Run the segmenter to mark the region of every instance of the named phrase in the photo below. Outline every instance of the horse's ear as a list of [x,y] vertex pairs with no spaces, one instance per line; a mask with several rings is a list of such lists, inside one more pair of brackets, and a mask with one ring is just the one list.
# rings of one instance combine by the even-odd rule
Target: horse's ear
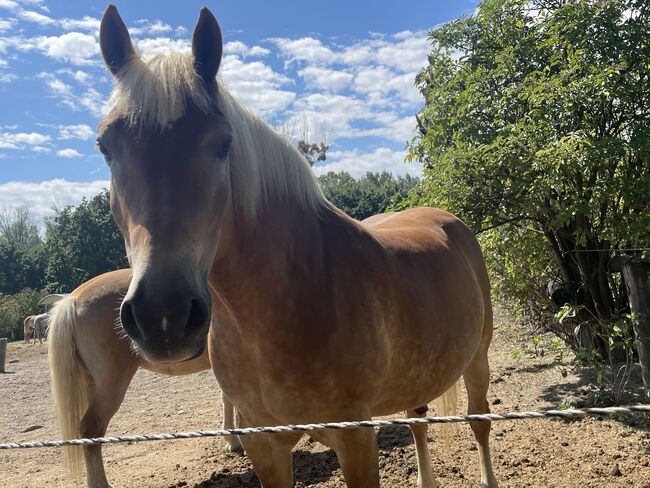
[[203,7],[200,12],[200,16],[194,31],[192,41],[192,51],[194,59],[195,68],[197,72],[208,86],[213,84],[222,59],[223,47],[223,41],[220,27],[215,17],[207,7]]
[[101,52],[106,64],[115,77],[117,76],[122,68],[137,55],[133,47],[129,33],[127,28],[114,5],[110,4],[104,13],[101,21],[99,39]]

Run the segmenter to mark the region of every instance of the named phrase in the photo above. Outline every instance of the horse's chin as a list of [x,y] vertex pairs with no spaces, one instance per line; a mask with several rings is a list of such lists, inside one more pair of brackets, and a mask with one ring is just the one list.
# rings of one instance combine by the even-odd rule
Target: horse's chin
[[207,344],[207,340],[203,340],[201,345],[198,349],[196,353],[189,357],[183,359],[177,360],[165,360],[156,358],[152,358],[148,356],[146,352],[132,339],[130,339],[131,346],[131,350],[135,356],[144,360],[150,363],[167,364],[181,363],[194,360],[200,357],[204,353]]

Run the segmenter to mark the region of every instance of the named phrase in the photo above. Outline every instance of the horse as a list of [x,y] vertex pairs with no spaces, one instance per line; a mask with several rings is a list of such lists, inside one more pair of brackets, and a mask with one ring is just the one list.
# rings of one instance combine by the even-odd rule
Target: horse
[[33,324],[33,344],[36,344],[36,340],[38,339],[39,343],[42,344],[43,340],[47,338],[47,333],[50,320],[50,317],[48,313],[43,313],[33,317],[32,326]]
[[[493,332],[490,286],[485,260],[476,237],[460,219],[440,209],[422,208],[375,216],[360,222],[347,216],[325,199],[306,160],[288,141],[236,101],[218,76],[223,50],[222,31],[212,12],[203,7],[193,33],[191,52],[139,56],[116,8],[110,4],[100,20],[100,51],[114,81],[107,114],[99,124],[97,144],[110,169],[110,207],[124,240],[133,276],[120,307],[120,322],[140,355],[151,362],[181,362],[201,355],[207,346],[216,378],[236,409],[241,427],[366,419],[404,411],[413,416],[436,397],[450,398],[461,376],[467,388],[469,414],[490,412],[486,397],[489,381],[488,349]],[[309,432],[314,439],[334,449],[348,487],[357,488],[379,487],[378,447],[373,429],[332,429]],[[292,450],[302,433],[245,435],[241,439],[263,488],[293,486]],[[497,487],[490,459],[489,422],[471,422],[481,466],[481,487]],[[425,488],[436,486],[429,456],[426,425],[412,425],[418,463],[418,484]]]
[[[51,312],[49,355],[53,394],[60,428],[65,439],[104,436],[109,423],[119,408],[129,385],[136,371],[141,368],[167,375],[185,375],[209,369],[210,363],[207,352],[189,361],[165,364],[149,362],[133,353],[130,342],[119,326],[118,306],[131,280],[131,269],[122,269],[97,276],[78,287],[71,295],[58,302]],[[77,482],[82,477],[81,458],[85,462],[88,488],[105,488],[110,487],[106,477],[102,458],[101,445],[66,447],[64,453],[66,466]],[[223,395],[224,428],[231,428],[234,424],[233,406]],[[228,448],[234,452],[242,452],[238,437],[227,437]]]
[[24,319],[24,342],[25,344],[29,344],[30,340],[31,339],[34,332],[34,324],[33,322],[36,316],[32,315],[28,316]]

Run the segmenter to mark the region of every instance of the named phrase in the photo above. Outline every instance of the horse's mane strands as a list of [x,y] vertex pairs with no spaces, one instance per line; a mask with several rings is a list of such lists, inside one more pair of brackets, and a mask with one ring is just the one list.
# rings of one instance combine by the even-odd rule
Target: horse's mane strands
[[188,102],[192,103],[206,114],[214,109],[214,100],[195,71],[191,56],[171,51],[144,57],[137,56],[122,69],[116,79],[114,89],[108,102],[108,108],[111,112],[118,113],[131,124],[157,128],[161,130],[166,128],[185,113]]
[[233,191],[233,201],[243,215],[253,218],[260,203],[281,197],[295,204],[302,203],[317,213],[325,204],[325,199],[316,180],[314,173],[304,157],[289,141],[266,124],[261,118],[244,107],[231,95],[220,80],[217,95],[219,108],[233,128],[234,136],[233,147],[231,151],[231,168]]
[[262,202],[281,197],[295,204],[300,203],[317,212],[326,204],[313,172],[306,160],[290,142],[271,128],[257,116],[241,105],[228,91],[221,80],[217,79],[217,99],[208,91],[194,68],[193,57],[189,54],[169,52],[142,58],[137,57],[120,72],[109,102],[109,110],[133,124],[163,130],[184,114],[190,102],[206,114],[219,109],[233,129],[234,139],[230,156],[233,197],[236,212],[245,218],[254,218]]

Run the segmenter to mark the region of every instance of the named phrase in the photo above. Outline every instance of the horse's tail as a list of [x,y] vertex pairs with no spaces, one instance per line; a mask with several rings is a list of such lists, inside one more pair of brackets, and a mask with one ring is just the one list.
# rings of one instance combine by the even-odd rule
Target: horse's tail
[[[75,302],[75,297],[66,297],[55,305],[51,313],[51,319],[49,327],[50,341],[48,354],[51,374],[53,399],[60,429],[64,439],[80,438],[80,421],[88,406],[87,394],[88,380],[88,374],[77,353],[73,333],[76,321]],[[82,446],[65,446],[64,451],[64,465],[77,483],[81,480],[82,472],[83,451]]]
[[436,414],[439,416],[451,416],[457,414],[458,382],[455,382],[452,387],[447,390],[447,391],[437,398],[436,398],[434,402]]
[[[456,381],[447,391],[434,400],[434,405],[437,416],[450,416],[457,415],[458,381]],[[457,424],[449,423],[438,424],[437,434],[438,440],[443,447],[448,448],[451,446],[452,436],[456,431],[455,426]]]
[[447,391],[434,400],[434,405],[436,410],[436,414],[440,417],[446,417],[450,415],[456,415],[458,404],[458,380]]

